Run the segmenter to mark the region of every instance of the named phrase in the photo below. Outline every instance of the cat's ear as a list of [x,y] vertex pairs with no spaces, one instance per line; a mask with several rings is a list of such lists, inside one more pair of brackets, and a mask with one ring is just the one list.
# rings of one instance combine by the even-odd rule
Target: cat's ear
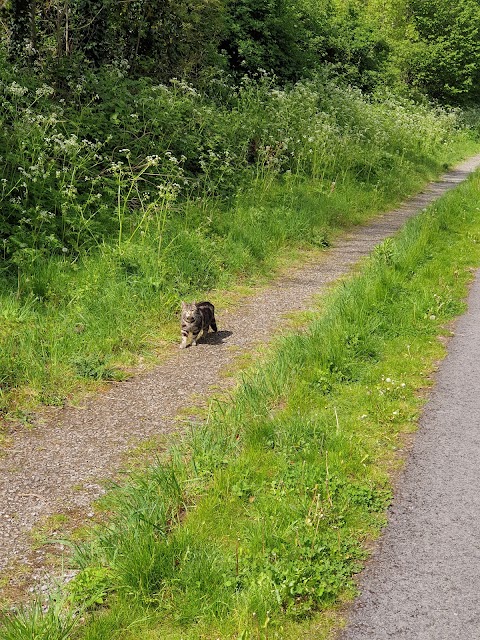
[[182,300],[181,303],[181,308],[184,309],[185,309],[186,305],[185,301]]

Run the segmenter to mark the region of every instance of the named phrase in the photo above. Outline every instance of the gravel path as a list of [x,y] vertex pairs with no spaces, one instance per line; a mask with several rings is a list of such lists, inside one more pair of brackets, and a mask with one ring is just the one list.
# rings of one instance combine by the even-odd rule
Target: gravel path
[[113,476],[120,466],[123,455],[142,440],[176,429],[175,417],[180,410],[211,391],[212,386],[222,384],[221,374],[240,354],[268,341],[274,331],[281,327],[285,313],[309,308],[312,304],[312,296],[322,292],[331,283],[348,272],[359,259],[367,255],[382,240],[398,231],[406,220],[444,193],[464,180],[480,163],[480,154],[464,163],[399,208],[377,218],[371,223],[342,236],[337,246],[325,252],[318,262],[311,262],[274,281],[271,285],[249,298],[233,311],[218,314],[219,333],[207,343],[182,351],[172,349],[172,356],[162,365],[150,372],[111,386],[108,391],[87,401],[82,408],[67,408],[58,412],[52,419],[31,430],[18,430],[0,462],[0,573],[14,560],[27,565],[33,562],[28,533],[31,529],[49,515],[72,509],[83,509],[103,493],[103,480]]
[[389,515],[389,524],[377,550],[362,577],[360,586],[362,594],[354,605],[347,628],[340,636],[342,640],[474,640],[480,637],[480,271],[469,295],[469,310],[457,323],[454,337],[449,344],[449,352],[437,377],[437,384],[423,413],[410,457]]

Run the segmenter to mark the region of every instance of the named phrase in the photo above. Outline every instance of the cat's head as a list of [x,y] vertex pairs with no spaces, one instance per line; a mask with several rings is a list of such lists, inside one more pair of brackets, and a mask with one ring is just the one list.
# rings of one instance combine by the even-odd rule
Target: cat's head
[[181,316],[184,321],[189,322],[194,322],[197,312],[197,307],[196,302],[188,303],[181,301]]

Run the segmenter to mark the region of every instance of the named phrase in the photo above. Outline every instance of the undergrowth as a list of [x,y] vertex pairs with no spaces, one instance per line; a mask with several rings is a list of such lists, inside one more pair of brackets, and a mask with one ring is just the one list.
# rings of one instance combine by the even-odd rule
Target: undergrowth
[[141,357],[153,358],[160,344],[177,339],[174,321],[181,297],[192,298],[208,290],[230,288],[232,282],[271,272],[279,256],[296,248],[327,246],[336,230],[361,221],[413,192],[450,162],[472,151],[476,143],[456,112],[422,105],[391,95],[367,97],[357,90],[339,87],[324,78],[303,82],[289,89],[278,89],[271,78],[246,79],[236,90],[218,79],[210,84],[208,95],[174,79],[169,86],[125,78],[109,69],[87,74],[71,88],[68,101],[61,89],[40,84],[34,76],[13,75],[8,65],[0,66],[0,204],[2,208],[0,258],[0,413],[27,411],[40,403],[62,405],[78,387],[90,387],[99,381],[122,378]]
[[[181,444],[173,447],[168,457],[109,493],[104,507],[113,515],[108,526],[99,528],[75,553],[80,572],[68,588],[57,615],[68,622],[76,612],[76,628],[66,636],[60,630],[48,636],[49,640],[66,637],[85,640],[123,639],[304,638],[326,638],[332,606],[355,593],[353,578],[366,556],[365,543],[378,535],[385,522],[385,510],[391,498],[391,473],[401,464],[398,452],[405,433],[413,432],[422,402],[417,390],[430,384],[435,364],[445,351],[437,337],[448,332],[444,326],[465,309],[464,299],[472,268],[480,265],[479,179],[477,175],[409,222],[398,236],[378,246],[360,273],[335,289],[304,333],[282,337],[264,362],[251,368],[230,401],[212,405],[207,422],[193,425]],[[0,638],[20,640],[26,638],[15,616],[5,621]]]

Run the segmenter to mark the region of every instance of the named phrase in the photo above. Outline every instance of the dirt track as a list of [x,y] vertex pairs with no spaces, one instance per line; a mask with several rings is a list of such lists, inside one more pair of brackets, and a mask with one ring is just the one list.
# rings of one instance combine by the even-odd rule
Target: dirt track
[[168,432],[176,428],[175,417],[181,409],[210,392],[212,386],[222,384],[221,372],[232,363],[238,355],[266,342],[284,324],[283,313],[309,308],[313,295],[323,292],[326,286],[348,272],[359,259],[367,255],[380,242],[397,231],[407,219],[465,179],[480,163],[480,155],[466,162],[398,209],[379,217],[371,223],[342,236],[337,246],[325,252],[318,262],[311,262],[276,280],[231,312],[218,314],[219,333],[207,343],[179,352],[175,348],[167,362],[148,373],[110,387],[108,391],[90,400],[81,408],[67,408],[57,413],[55,418],[31,430],[19,430],[0,462],[0,573],[14,560],[22,564],[41,566],[43,550],[32,553],[29,541],[29,531],[47,516],[70,509],[84,509],[103,492],[102,481],[112,476],[118,469],[125,452],[149,437]]

